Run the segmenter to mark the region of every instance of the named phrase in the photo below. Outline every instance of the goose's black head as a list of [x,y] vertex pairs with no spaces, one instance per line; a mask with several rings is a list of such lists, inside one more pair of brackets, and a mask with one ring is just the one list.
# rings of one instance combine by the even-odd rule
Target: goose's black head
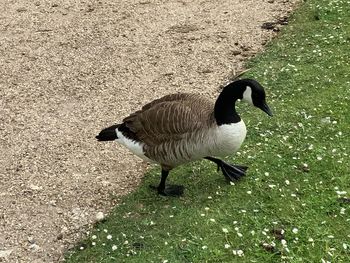
[[241,79],[243,80],[238,80],[238,85],[242,87],[241,91],[243,91],[241,99],[254,106],[260,109],[266,113],[270,116],[273,116],[272,112],[266,102],[266,96],[265,91],[262,85],[261,85],[256,81],[252,79]]
[[233,82],[224,87],[215,104],[214,113],[215,118],[218,125],[233,123],[239,122],[241,120],[235,109],[234,105],[237,100],[240,99],[262,110],[270,116],[273,115],[271,111],[266,102],[266,96],[264,88],[256,81],[252,79],[242,79]]

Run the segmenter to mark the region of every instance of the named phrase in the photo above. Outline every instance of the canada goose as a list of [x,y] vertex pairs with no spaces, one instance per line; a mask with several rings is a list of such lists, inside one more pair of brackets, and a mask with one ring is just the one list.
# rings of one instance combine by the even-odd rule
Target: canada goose
[[235,152],[239,149],[246,136],[246,127],[235,109],[235,103],[239,98],[262,110],[272,117],[271,111],[266,103],[264,88],[256,81],[252,79],[242,79],[232,82],[223,88],[215,103],[200,95],[183,93],[167,95],[151,102],[142,107],[142,109],[133,113],[124,119],[122,123],[104,129],[95,137],[100,141],[108,141],[115,140],[126,147],[132,152],[146,161],[154,162],[161,165],[161,177],[160,184],[156,187],[151,187],[157,190],[159,194],[169,196],[177,196],[183,194],[183,186],[177,185],[164,185],[170,170],[182,164],[204,158],[217,164],[218,168],[222,171],[226,179],[230,181],[236,180],[246,174],[247,166],[231,165],[213,156],[226,156]]

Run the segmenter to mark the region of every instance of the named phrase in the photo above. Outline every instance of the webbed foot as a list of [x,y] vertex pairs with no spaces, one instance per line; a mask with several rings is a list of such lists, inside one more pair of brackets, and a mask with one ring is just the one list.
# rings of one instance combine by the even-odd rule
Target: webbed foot
[[178,197],[183,195],[184,191],[184,186],[180,185],[166,185],[164,189],[160,188],[162,187],[150,185],[151,188],[157,191],[159,195],[167,196]]
[[225,177],[228,181],[233,181],[238,180],[246,174],[246,169],[247,171],[248,167],[239,165],[235,165],[229,164],[223,161],[222,162],[220,165],[218,164]]
[[217,169],[219,172],[220,168],[225,177],[228,181],[234,181],[239,179],[244,176],[246,171],[248,168],[247,166],[235,165],[229,164],[219,159],[211,157],[205,157],[205,159],[207,159],[217,164]]

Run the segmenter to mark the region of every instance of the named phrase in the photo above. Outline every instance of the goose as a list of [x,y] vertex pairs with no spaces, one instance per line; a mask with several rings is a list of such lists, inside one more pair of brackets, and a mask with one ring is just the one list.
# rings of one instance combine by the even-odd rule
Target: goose
[[215,102],[197,94],[184,93],[170,94],[155,100],[145,105],[139,110],[123,119],[122,123],[116,124],[102,130],[95,138],[99,141],[116,141],[123,145],[136,155],[149,162],[158,163],[161,167],[161,179],[158,186],[150,186],[161,195],[168,196],[179,196],[183,194],[185,188],[180,185],[166,185],[166,180],[170,171],[180,165],[197,160],[204,159],[214,162],[217,166],[218,171],[221,170],[225,178],[229,181],[234,181],[244,176],[248,167],[240,165],[229,164],[218,158],[233,154],[238,151],[244,140],[247,132],[245,124],[236,111],[235,104],[237,100],[241,100],[260,109],[269,115],[274,116],[266,102],[265,88],[253,79],[240,79],[232,82],[224,87]]

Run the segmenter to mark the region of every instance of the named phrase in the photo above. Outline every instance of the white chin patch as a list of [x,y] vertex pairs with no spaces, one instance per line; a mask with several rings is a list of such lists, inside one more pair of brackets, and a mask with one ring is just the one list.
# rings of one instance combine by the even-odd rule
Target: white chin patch
[[248,103],[252,105],[255,105],[253,104],[252,95],[252,90],[250,86],[247,86],[246,89],[243,94],[243,98],[242,100],[247,102]]

